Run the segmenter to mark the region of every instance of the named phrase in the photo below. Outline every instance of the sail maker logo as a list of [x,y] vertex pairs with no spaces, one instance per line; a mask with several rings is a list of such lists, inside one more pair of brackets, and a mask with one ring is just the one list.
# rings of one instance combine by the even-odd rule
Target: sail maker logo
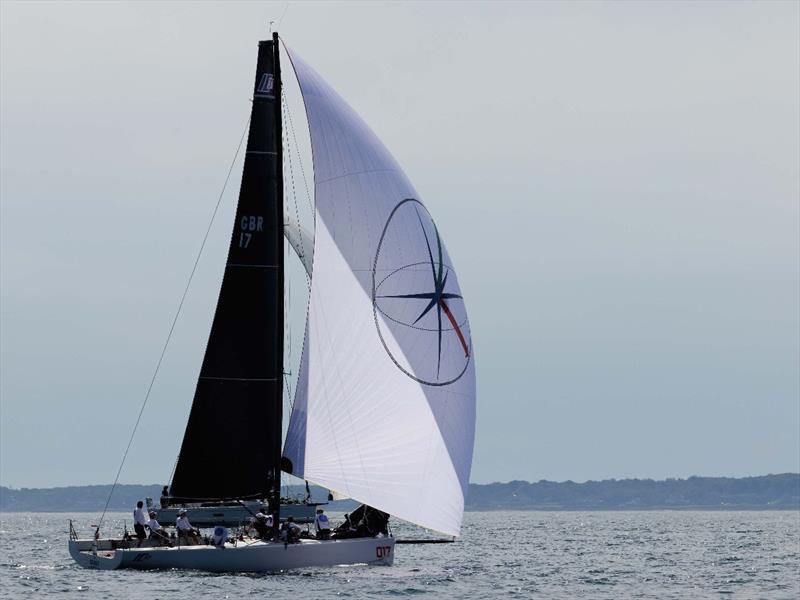
[[256,92],[260,94],[270,94],[273,92],[274,82],[274,78],[273,74],[268,73],[264,73],[261,77]]
[[426,208],[418,200],[409,198],[398,203],[389,215],[379,241],[373,265],[372,303],[376,328],[384,349],[397,367],[408,376],[422,384],[434,386],[444,386],[455,382],[466,372],[471,356],[471,342],[468,320],[453,268],[447,263],[446,256],[437,228]]

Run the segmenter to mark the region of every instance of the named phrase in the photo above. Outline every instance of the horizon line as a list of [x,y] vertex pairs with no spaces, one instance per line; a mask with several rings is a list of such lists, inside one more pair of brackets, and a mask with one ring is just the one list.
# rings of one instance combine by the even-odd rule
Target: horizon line
[[[692,475],[684,477],[666,477],[662,479],[655,479],[651,477],[631,477],[596,479],[590,479],[582,481],[566,480],[559,481],[544,479],[533,481],[525,479],[514,479],[507,481],[495,481],[484,483],[472,482],[468,485],[500,485],[514,483],[525,483],[532,484],[545,482],[550,483],[563,484],[567,483],[578,484],[610,482],[639,481],[667,482],[672,481],[686,481],[692,479],[747,479],[790,475],[800,477],[800,471],[796,472],[786,471],[787,472],[770,473],[754,475],[735,476],[717,475]],[[0,482],[0,488],[12,490],[56,489],[82,487],[93,487],[112,486],[112,483],[100,483],[45,486],[24,486],[16,487]],[[164,483],[117,483],[116,486],[134,486],[147,487],[152,486],[163,487]],[[317,487],[324,488],[324,486],[310,482],[308,483]],[[290,486],[295,485],[303,484],[290,484]]]

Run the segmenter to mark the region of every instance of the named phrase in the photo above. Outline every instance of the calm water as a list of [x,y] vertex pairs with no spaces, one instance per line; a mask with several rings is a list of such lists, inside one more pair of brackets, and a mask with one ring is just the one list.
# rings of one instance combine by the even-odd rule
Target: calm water
[[[269,597],[302,599],[339,597],[360,598],[415,596],[470,599],[503,597],[582,598],[800,598],[800,512],[495,512],[466,514],[462,541],[450,545],[398,546],[394,567],[345,567],[305,570],[275,575],[213,575],[196,572],[85,571],[73,564],[67,550],[67,514],[0,514],[0,540],[3,557],[0,563],[0,598],[185,598],[201,595],[213,598]],[[96,515],[74,514],[82,538]],[[396,537],[419,535],[419,530],[394,524]],[[119,525],[129,515],[113,514],[109,524]]]

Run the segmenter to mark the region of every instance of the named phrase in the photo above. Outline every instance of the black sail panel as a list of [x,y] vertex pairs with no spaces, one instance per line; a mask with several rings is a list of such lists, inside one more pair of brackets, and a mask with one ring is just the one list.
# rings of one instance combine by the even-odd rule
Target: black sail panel
[[280,74],[276,38],[260,42],[246,155],[238,204],[226,267],[209,339],[171,488],[173,497],[189,499],[268,497],[279,490],[282,410],[284,283]]

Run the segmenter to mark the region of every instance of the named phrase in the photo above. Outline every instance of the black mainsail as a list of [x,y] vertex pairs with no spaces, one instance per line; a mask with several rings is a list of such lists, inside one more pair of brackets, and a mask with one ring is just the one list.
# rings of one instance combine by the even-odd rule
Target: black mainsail
[[226,267],[209,339],[171,487],[171,496],[187,500],[203,500],[241,498],[269,498],[272,512],[277,512],[280,477],[283,375],[284,281],[281,89],[278,36],[274,33],[273,40],[260,41],[249,131],[240,193]]

